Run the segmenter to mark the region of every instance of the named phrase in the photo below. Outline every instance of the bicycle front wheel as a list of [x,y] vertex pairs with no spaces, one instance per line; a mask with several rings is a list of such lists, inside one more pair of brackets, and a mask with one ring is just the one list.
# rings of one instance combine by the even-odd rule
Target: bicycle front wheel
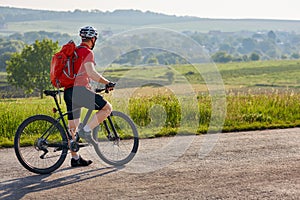
[[18,128],[15,136],[14,143],[14,147],[16,155],[20,163],[27,169],[32,172],[39,174],[47,174],[52,172],[60,167],[64,161],[66,157],[68,150],[68,141],[63,128],[59,122],[53,118],[49,116],[43,115],[36,115],[26,119]]
[[[139,143],[138,132],[134,123],[126,114],[117,111],[113,111],[110,116],[111,121],[106,120],[107,127],[103,123],[97,127],[93,131],[93,138],[95,141],[94,147],[96,152],[101,159],[108,164],[116,166],[124,165],[133,159],[137,151]],[[115,138],[118,134],[119,138]]]

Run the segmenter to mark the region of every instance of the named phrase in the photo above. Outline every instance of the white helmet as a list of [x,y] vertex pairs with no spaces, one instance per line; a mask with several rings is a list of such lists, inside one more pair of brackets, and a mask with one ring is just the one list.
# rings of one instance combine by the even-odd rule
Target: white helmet
[[90,26],[84,26],[86,27],[82,27],[80,30],[80,33],[79,34],[82,39],[83,37],[83,39],[96,37],[97,39],[98,34],[97,30],[94,27]]

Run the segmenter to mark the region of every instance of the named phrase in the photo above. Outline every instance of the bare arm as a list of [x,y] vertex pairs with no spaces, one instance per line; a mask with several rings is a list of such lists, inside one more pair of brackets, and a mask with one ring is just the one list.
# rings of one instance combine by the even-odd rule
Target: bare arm
[[95,68],[94,64],[92,62],[88,62],[84,64],[86,71],[89,77],[90,78],[95,81],[103,84],[108,84],[109,82],[109,81],[96,71]]

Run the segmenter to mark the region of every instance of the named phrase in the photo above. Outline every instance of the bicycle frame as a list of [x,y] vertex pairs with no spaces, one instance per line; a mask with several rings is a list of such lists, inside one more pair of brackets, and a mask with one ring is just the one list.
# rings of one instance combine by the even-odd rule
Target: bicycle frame
[[[92,146],[99,157],[101,159],[107,164],[117,166],[123,166],[133,159],[137,151],[139,142],[138,132],[134,123],[126,114],[118,111],[114,111],[103,121],[101,126],[97,126],[92,132],[92,138],[88,135],[82,134],[82,138],[85,143],[80,141],[80,137],[78,133],[74,139],[72,132],[68,128],[68,122],[65,118],[68,113],[69,112],[63,113],[58,98],[58,94],[64,91],[56,90],[45,90],[44,93],[46,96],[50,96],[54,99],[56,107],[53,108],[54,113],[58,113],[60,115],[54,118],[52,116],[40,114],[29,117],[22,122],[18,128],[14,140],[14,147],[17,158],[24,167],[30,171],[39,174],[48,174],[59,168],[63,163],[69,151],[76,152],[82,147]],[[83,121],[79,126],[80,131],[92,115],[93,109],[89,109],[86,114]],[[31,137],[31,135],[36,133],[36,134],[41,134],[37,137],[32,137],[34,140],[33,143],[27,143],[27,136]],[[121,130],[120,134],[125,134],[130,137],[121,140],[117,131]],[[96,91],[98,93],[106,90],[100,89]],[[26,142],[26,147],[20,144]],[[40,122],[41,126],[38,126]],[[34,153],[32,150],[34,148]]]
[[[73,139],[71,134],[69,131],[68,126],[64,118],[68,113],[69,112],[63,113],[62,111],[57,98],[57,95],[51,95],[54,99],[57,110],[52,110],[55,112],[57,112],[58,110],[59,116],[56,120],[58,122],[62,121],[63,126],[65,130],[68,140],[72,140]],[[106,121],[105,119],[103,122],[103,123],[108,133],[108,137],[109,137],[112,139],[118,139],[120,138],[118,134],[110,116],[107,117],[107,118],[110,125],[112,129],[114,136],[113,138],[112,138],[110,130]],[[81,128],[85,126],[87,124],[90,117],[93,111],[94,110],[88,109],[87,113],[86,114],[82,123],[82,127]]]

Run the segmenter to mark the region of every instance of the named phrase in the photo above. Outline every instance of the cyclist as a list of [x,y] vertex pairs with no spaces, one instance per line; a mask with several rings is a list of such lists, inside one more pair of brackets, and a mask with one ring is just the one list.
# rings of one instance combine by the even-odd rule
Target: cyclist
[[[112,90],[115,84],[111,82],[104,77],[95,70],[95,65],[93,49],[95,45],[98,36],[98,32],[94,27],[90,26],[85,27],[81,28],[79,34],[81,38],[82,42],[76,51],[78,58],[74,64],[74,68],[79,70],[74,85],[71,85],[64,88],[64,101],[65,101],[68,113],[68,127],[73,137],[73,140],[75,140],[75,136],[78,129],[79,136],[82,137],[88,141],[91,139],[91,134],[92,130],[102,122],[106,117],[110,115],[112,108],[111,104],[105,100],[103,98],[101,95],[97,94],[91,90],[90,80],[105,84],[108,90]],[[82,106],[89,109],[98,110],[89,122],[83,127],[79,127],[81,110]],[[84,159],[76,152],[71,152],[72,157],[71,162],[72,167],[82,166],[86,166],[90,165],[93,161]]]

